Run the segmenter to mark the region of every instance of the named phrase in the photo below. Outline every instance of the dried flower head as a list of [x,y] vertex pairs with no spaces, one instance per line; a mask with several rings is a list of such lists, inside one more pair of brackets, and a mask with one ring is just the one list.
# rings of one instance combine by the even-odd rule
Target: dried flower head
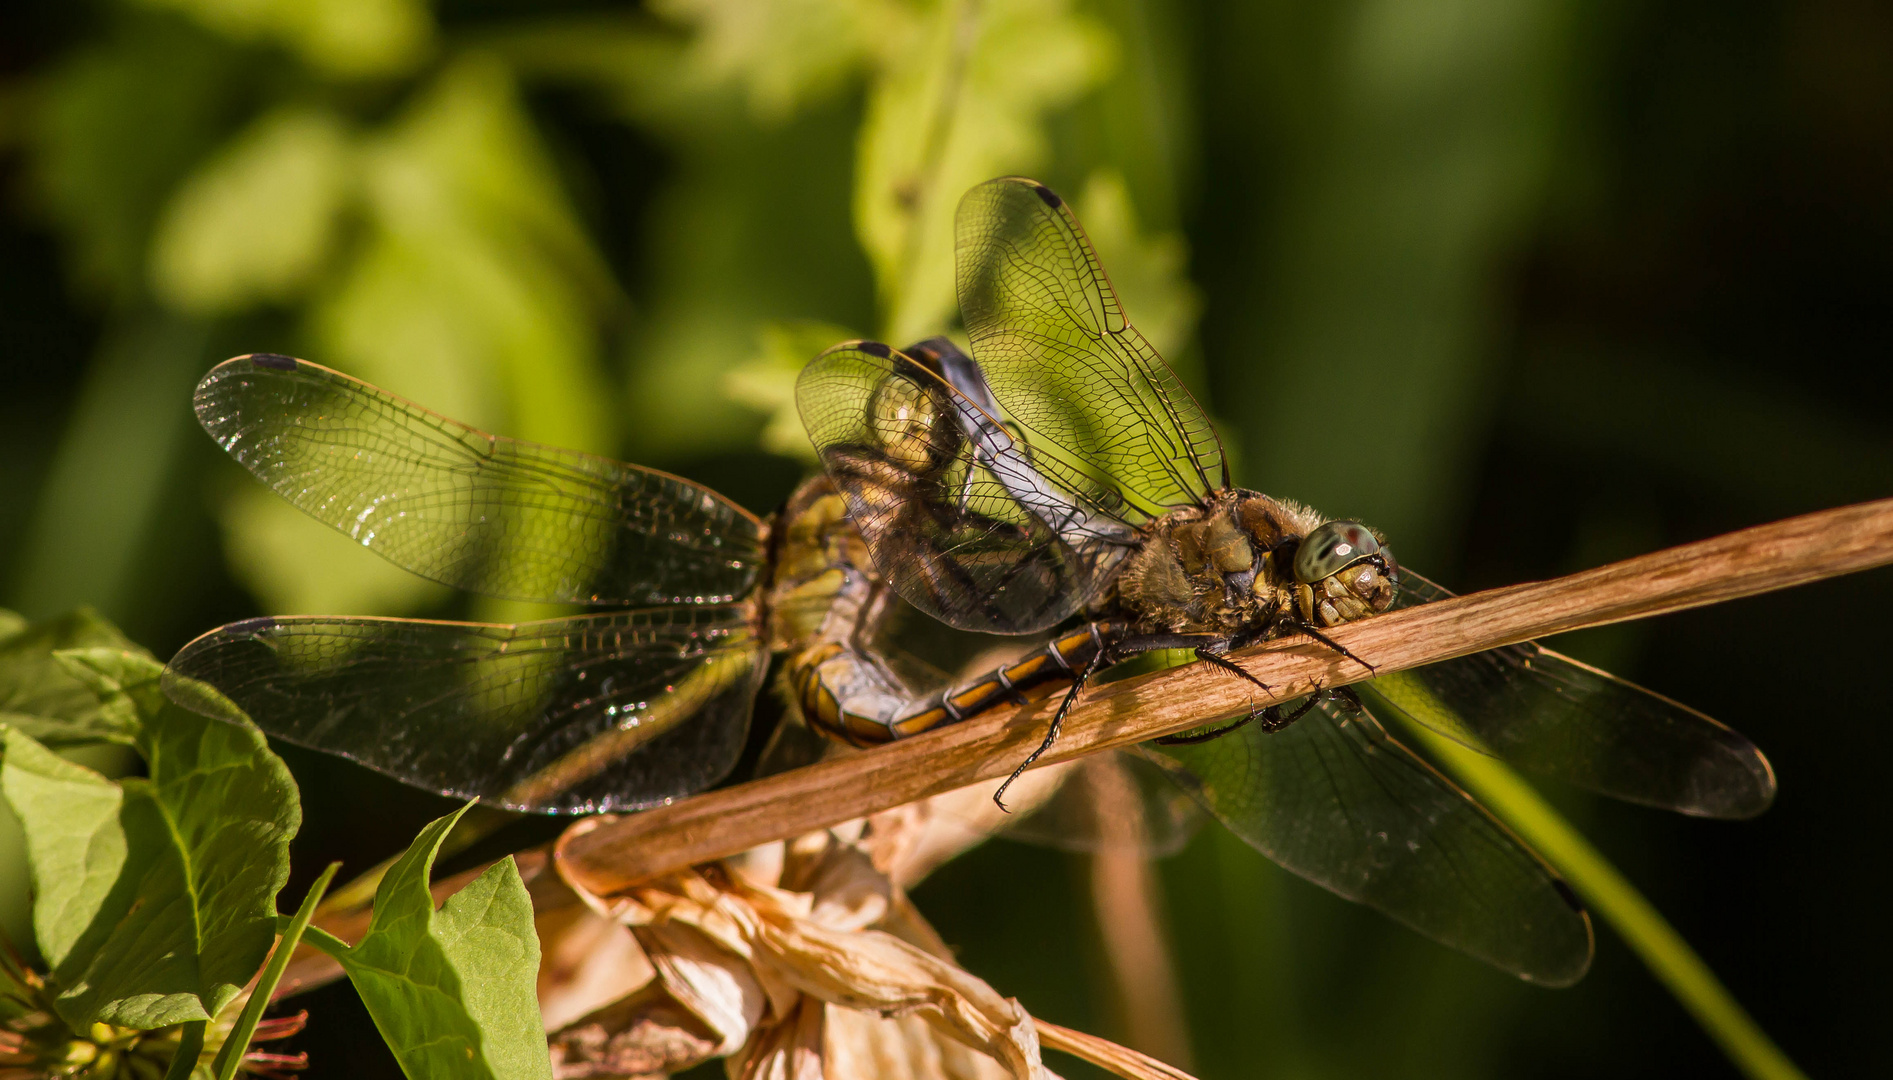
[[[559,1027],[551,1037],[556,1075],[565,1078],[662,1076],[714,1057],[728,1057],[730,1076],[746,1078],[876,1078],[890,1076],[968,1080],[1052,1077],[1040,1058],[1041,1038],[1125,1076],[1174,1078],[1185,1075],[1119,1046],[1034,1021],[1024,1007],[957,965],[938,935],[907,899],[901,882],[979,837],[937,807],[922,805],[880,814],[855,833],[823,830],[737,858],[673,873],[603,898],[577,882],[542,874],[532,884],[548,957],[564,953],[562,938],[588,941],[596,956],[613,951],[599,936],[602,922],[620,927],[649,974],[637,988]],[[542,984],[542,1006],[571,1015],[576,986],[598,979],[581,963],[559,970],[550,986]],[[577,824],[567,837],[604,823],[597,819]],[[940,827],[963,840],[941,840]]]

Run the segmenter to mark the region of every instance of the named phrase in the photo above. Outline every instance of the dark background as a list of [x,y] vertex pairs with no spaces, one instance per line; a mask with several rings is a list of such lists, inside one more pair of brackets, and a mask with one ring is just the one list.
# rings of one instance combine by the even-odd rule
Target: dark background
[[[260,349],[308,355],[492,430],[621,455],[700,479],[766,513],[803,474],[793,428],[765,432],[795,368],[827,339],[945,326],[940,291],[902,286],[892,241],[855,212],[912,173],[953,188],[1002,172],[1031,172],[1073,198],[1137,317],[1206,399],[1238,463],[1239,482],[1382,526],[1402,560],[1461,590],[1548,576],[1893,489],[1887,363],[1893,331],[1893,11],[1865,2],[1504,3],[988,2],[968,77],[975,90],[939,156],[876,169],[901,82],[937,54],[929,5],[805,5],[835,16],[814,47],[771,19],[788,5],[549,6],[494,0],[285,5],[244,21],[190,1],[8,4],[0,29],[0,603],[37,618],[89,602],[163,656],[214,624],[268,611],[516,616],[518,610],[441,596],[265,504],[190,421],[188,388],[217,359]],[[1782,783],[1777,806],[1753,823],[1708,823],[1549,792],[1686,937],[1765,1030],[1812,1076],[1872,1072],[1893,950],[1879,874],[1890,729],[1884,682],[1893,573],[1881,571],[1558,642],[1744,731],[1770,755]],[[1532,990],[1306,885],[1217,833],[1161,865],[1197,1071],[1209,1077],[1725,1076],[1735,1070],[1607,927],[1593,973],[1572,991]],[[916,897],[971,969],[1049,1020],[1118,1035],[1080,857],[997,842],[948,865]],[[435,802],[299,752],[308,824],[298,847],[298,882],[332,856],[359,870],[406,843]],[[390,1071],[345,987],[310,998],[313,1076]],[[25,873],[5,868],[18,937]]]

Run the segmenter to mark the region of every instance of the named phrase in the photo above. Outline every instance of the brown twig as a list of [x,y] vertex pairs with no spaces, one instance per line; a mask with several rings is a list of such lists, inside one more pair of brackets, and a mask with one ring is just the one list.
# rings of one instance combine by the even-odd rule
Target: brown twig
[[1042,1047],[1065,1052],[1129,1080],[1195,1080],[1189,1073],[1137,1051],[1088,1034],[1035,1018],[1034,1023]]
[[[1399,611],[1333,630],[1333,641],[1374,664],[1373,672],[1331,649],[1293,638],[1272,642],[1231,657],[1277,691],[1262,695],[1248,683],[1200,663],[1097,687],[1071,711],[1058,745],[1040,760],[1045,764],[1146,740],[1308,692],[1552,634],[1692,608],[1893,563],[1893,498],[1787,519],[1544,582],[1512,586]],[[707,794],[629,817],[562,840],[557,850],[564,872],[598,894],[610,894],[657,873],[734,854],[770,840],[805,833],[955,788],[1005,775],[1038,743],[1055,702],[986,715],[908,740]]]

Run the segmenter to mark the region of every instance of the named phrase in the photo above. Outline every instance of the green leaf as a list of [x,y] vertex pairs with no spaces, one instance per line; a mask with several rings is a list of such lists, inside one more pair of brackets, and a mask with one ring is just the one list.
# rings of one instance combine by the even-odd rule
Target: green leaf
[[331,253],[349,191],[350,137],[341,119],[327,109],[285,108],[259,119],[207,164],[199,168],[172,198],[157,226],[150,256],[153,291],[179,310],[200,315],[232,314],[264,301],[283,304],[299,299]]
[[465,807],[430,824],[388,871],[377,891],[371,927],[356,947],[339,949],[321,934],[309,938],[341,962],[383,1036],[409,1077],[550,1077],[549,1057],[534,991],[540,956],[530,898],[510,857],[495,864],[435,911],[428,886],[432,863],[444,839],[464,812]]
[[102,742],[129,744],[137,737],[138,719],[123,700],[103,701],[91,685],[89,674],[59,656],[70,650],[99,650],[106,655],[127,657],[124,663],[152,663],[147,655],[95,612],[86,607],[66,616],[19,628],[0,641],[0,723],[6,723],[52,747]]
[[33,926],[41,954],[55,968],[70,956],[120,886],[128,860],[128,846],[122,816],[124,798],[121,787],[94,771],[63,759],[14,727],[0,728],[0,790],[22,823],[34,887]]
[[903,6],[883,0],[660,0],[651,6],[661,16],[696,27],[681,75],[710,84],[733,80],[746,87],[751,113],[766,121],[781,120],[801,106],[833,94],[877,55],[881,42],[899,33],[910,19]]
[[122,730],[142,734],[148,722],[166,705],[160,682],[164,666],[142,651],[107,648],[62,649],[54,653],[54,661],[95,696],[102,717],[107,717]]
[[141,299],[149,231],[170,192],[223,137],[237,87],[233,79],[236,51],[182,20],[120,10],[111,20],[109,34],[71,52],[31,95],[32,111],[28,118],[34,184],[69,251],[76,277],[126,305]]
[[[288,876],[288,842],[301,822],[295,786],[286,768],[254,729],[207,719],[166,704],[151,717],[136,741],[151,776],[113,784],[82,767],[61,761],[19,732],[8,731],[0,786],[23,825],[36,892],[35,933],[63,991],[55,1004],[77,1030],[97,1020],[143,1030],[210,1018],[256,973],[274,936],[274,896]],[[118,676],[140,667],[87,653],[71,658],[75,666],[89,669],[105,691],[135,700],[149,691],[148,683],[120,683]]]
[[[619,300],[608,270],[578,220],[504,66],[476,56],[446,67],[386,127],[360,135],[353,152],[363,219],[360,241],[321,288],[307,311],[315,358],[457,420],[506,435],[594,452],[616,450],[613,398],[598,362],[600,322]],[[277,612],[411,613],[444,597],[443,591],[357,552],[272,496],[252,487],[229,502],[223,515],[228,552],[240,579]]]
[[942,0],[913,36],[891,44],[883,58],[884,72],[872,90],[857,157],[855,217],[858,236],[874,267],[885,313],[884,335],[900,343],[941,331],[955,314],[953,218],[961,194],[995,175],[1032,171],[1048,156],[1043,117],[1051,109],[1070,102],[1103,79],[1114,56],[1114,41],[1101,25],[1073,13],[1067,0],[997,0],[979,5],[966,0]]
[[1200,296],[1187,277],[1188,252],[1182,235],[1175,233],[1145,233],[1122,174],[1112,168],[1093,171],[1074,205],[1080,219],[1124,305],[1124,309],[1139,330],[1174,367],[1192,336],[1201,307]]
[[312,886],[282,934],[265,969],[260,976],[237,1020],[227,1034],[212,1064],[212,1072],[217,1080],[234,1080],[261,1017],[275,995],[276,988],[326,892],[341,864],[335,861],[327,867]]
[[427,54],[432,42],[433,24],[424,0],[288,0],[144,0],[153,7],[167,7],[190,14],[210,28],[238,41],[273,41],[290,47],[312,66],[333,76],[350,77],[397,74],[410,68]]
[[813,464],[817,459],[795,403],[794,384],[803,366],[827,347],[860,335],[834,324],[812,321],[766,323],[759,332],[759,354],[747,362],[724,373],[724,392],[732,399],[765,414],[769,418],[759,439],[764,450]]

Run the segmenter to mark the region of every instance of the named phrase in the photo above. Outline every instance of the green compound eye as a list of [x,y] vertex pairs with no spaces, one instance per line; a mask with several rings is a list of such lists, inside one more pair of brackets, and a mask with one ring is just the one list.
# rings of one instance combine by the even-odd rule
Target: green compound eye
[[1328,522],[1311,531],[1302,541],[1296,554],[1293,569],[1298,583],[1312,585],[1355,563],[1380,553],[1382,549],[1379,541],[1367,527],[1359,522],[1338,520]]

